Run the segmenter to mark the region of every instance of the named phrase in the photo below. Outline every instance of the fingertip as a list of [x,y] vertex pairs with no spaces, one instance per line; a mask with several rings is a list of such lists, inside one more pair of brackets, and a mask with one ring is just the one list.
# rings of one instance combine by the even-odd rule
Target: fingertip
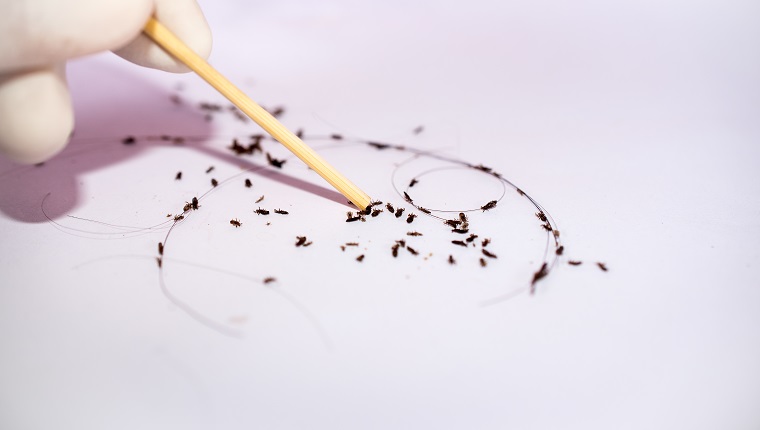
[[62,150],[67,143],[73,129],[74,121],[69,92],[65,82],[63,66],[59,67],[23,72],[0,76],[0,151],[9,158],[19,163],[32,164],[47,160]]
[[[155,16],[162,24],[168,28],[197,54],[205,59],[210,55],[212,47],[212,37],[210,28],[199,6],[195,0],[158,0],[156,4]],[[118,55],[136,64],[169,72],[180,73],[188,73],[189,69],[164,51],[147,37],[142,34],[125,46],[113,51]]]

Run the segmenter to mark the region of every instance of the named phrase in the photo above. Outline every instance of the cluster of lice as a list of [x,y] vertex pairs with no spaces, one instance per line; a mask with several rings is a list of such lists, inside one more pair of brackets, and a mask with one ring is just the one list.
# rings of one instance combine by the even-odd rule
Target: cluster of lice
[[227,147],[230,150],[239,156],[242,155],[252,155],[257,152],[264,153],[261,145],[261,141],[264,137],[264,135],[258,134],[250,136],[251,142],[246,145],[242,145],[237,139],[233,139],[231,146]]

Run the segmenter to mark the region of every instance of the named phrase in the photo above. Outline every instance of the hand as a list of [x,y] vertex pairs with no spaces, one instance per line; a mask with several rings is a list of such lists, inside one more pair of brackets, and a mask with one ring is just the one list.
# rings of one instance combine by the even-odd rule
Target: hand
[[124,58],[137,64],[172,72],[184,72],[189,71],[141,33],[141,29],[152,14],[202,57],[208,57],[211,47],[211,33],[196,0],[1,0],[0,5],[0,152],[13,160],[24,163],[37,163],[52,157],[65,146],[73,129],[73,112],[65,77],[65,62],[70,59],[106,50],[112,50]]

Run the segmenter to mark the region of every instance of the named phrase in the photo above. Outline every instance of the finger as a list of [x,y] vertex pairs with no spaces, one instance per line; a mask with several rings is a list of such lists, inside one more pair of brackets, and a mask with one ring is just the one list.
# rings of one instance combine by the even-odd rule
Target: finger
[[[208,59],[212,43],[211,32],[200,8],[195,0],[156,0],[155,18],[168,28],[181,40],[200,56]],[[113,52],[136,64],[171,72],[186,72],[190,70],[168,54],[146,36],[142,34],[126,46]]]
[[0,152],[18,162],[31,164],[45,161],[60,151],[66,144],[73,128],[73,111],[65,77],[65,64],[28,71],[0,75]]
[[124,46],[140,34],[142,28],[154,10],[154,0],[66,0],[25,0],[23,1],[0,1],[0,73],[9,71],[42,67],[64,61],[68,59]]

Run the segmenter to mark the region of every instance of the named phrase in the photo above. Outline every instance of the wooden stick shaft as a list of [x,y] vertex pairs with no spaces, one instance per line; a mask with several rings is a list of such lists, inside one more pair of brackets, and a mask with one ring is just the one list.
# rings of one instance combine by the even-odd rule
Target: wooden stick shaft
[[187,66],[217,90],[254,121],[322,177],[356,206],[362,209],[366,208],[370,203],[370,197],[331,166],[320,156],[264,109],[253,101],[203,59],[194,52],[165,27],[153,18],[150,18],[143,30],[149,37],[170,54]]

